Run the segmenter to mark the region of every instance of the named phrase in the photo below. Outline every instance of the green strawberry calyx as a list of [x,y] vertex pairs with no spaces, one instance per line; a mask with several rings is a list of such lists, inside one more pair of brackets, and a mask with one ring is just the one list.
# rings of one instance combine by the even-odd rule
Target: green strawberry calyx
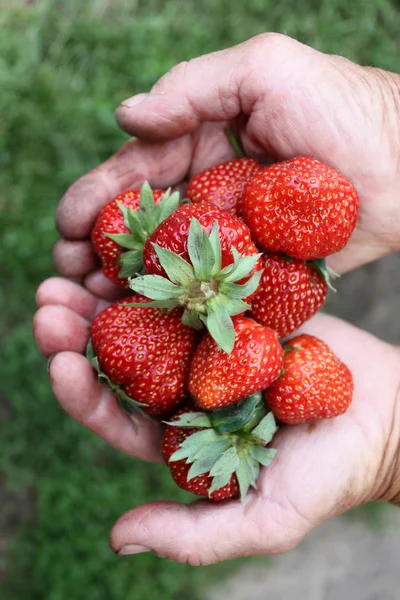
[[[169,463],[182,460],[191,465],[188,474],[188,481],[197,476],[207,473],[212,478],[209,495],[228,484],[234,473],[238,481],[241,500],[244,501],[250,487],[256,488],[261,465],[268,467],[276,456],[277,450],[267,446],[272,440],[278,429],[272,412],[269,412],[260,392],[240,402],[240,407],[231,408],[231,415],[224,409],[210,413],[198,411],[183,413],[175,420],[166,424],[184,428],[197,428],[201,430],[185,438],[178,449],[170,456]],[[216,418],[215,414],[224,410],[226,430],[218,430],[215,426],[215,422],[222,423],[221,414]],[[247,424],[238,422],[234,423],[240,412],[246,413]]]
[[113,392],[116,396],[121,406],[124,410],[131,418],[135,428],[137,428],[138,422],[135,416],[135,411],[149,420],[152,420],[150,416],[143,410],[147,405],[136,400],[127,395],[121,387],[113,382],[102,370],[97,356],[94,351],[92,340],[90,339],[87,345],[86,352],[86,357],[91,365],[97,371],[99,382],[107,385]]
[[125,225],[130,233],[124,233],[114,234],[103,232],[103,234],[114,241],[125,250],[118,258],[118,264],[122,267],[117,275],[121,278],[133,276],[137,273],[142,271],[143,267],[142,260],[143,247],[148,237],[152,234],[159,224],[177,209],[180,202],[180,194],[177,192],[172,193],[170,188],[165,192],[159,202],[155,203],[153,192],[148,182],[145,182],[141,188],[140,193],[140,202],[138,210],[126,207],[120,202],[116,202],[122,213]]
[[[320,259],[314,259],[303,261],[308,265],[315,269],[318,273],[321,278],[327,285],[332,291],[336,292],[336,290],[333,286],[331,282],[332,279],[335,279],[341,276],[337,273],[330,267],[326,263],[325,257]],[[294,258],[281,251],[281,255],[286,262],[290,263]]]
[[261,254],[241,256],[235,247],[231,247],[233,262],[224,268],[221,267],[222,254],[218,222],[214,223],[211,233],[207,235],[197,219],[192,218],[189,229],[187,244],[190,263],[168,249],[152,244],[161,265],[169,278],[158,275],[144,275],[129,279],[129,287],[136,292],[150,299],[150,302],[141,305],[162,308],[183,307],[182,323],[200,330],[204,325],[219,347],[229,354],[233,349],[235,338],[234,326],[231,317],[246,312],[251,307],[244,300],[255,292],[260,282],[262,270],[257,271],[243,284],[237,283],[251,274]]

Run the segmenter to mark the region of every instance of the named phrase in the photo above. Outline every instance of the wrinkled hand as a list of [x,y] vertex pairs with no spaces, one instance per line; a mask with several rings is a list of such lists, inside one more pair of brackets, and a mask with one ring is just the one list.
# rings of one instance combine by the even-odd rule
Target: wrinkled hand
[[[74,184],[62,199],[56,217],[62,238],[55,247],[54,262],[62,276],[82,278],[85,288],[61,278],[48,280],[40,287],[37,297],[39,309],[34,322],[35,337],[44,355],[56,354],[49,368],[54,393],[66,411],[118,449],[146,460],[160,460],[159,447],[160,430],[145,420],[136,435],[129,419],[120,409],[112,394],[99,384],[86,359],[82,355],[88,338],[90,322],[96,312],[120,293],[99,271],[88,238],[100,207],[120,192],[149,180],[153,187],[178,185],[195,172],[234,156],[223,132],[228,123],[240,137],[246,153],[261,160],[280,160],[299,154],[311,155],[343,171],[355,184],[360,194],[360,220],[348,247],[329,261],[333,269],[343,272],[400,248],[400,204],[397,200],[400,127],[395,97],[400,85],[398,77],[381,71],[360,67],[340,57],[326,56],[281,35],[265,34],[238,46],[179,65],[156,84],[150,94],[125,101],[116,113],[121,127],[139,138],[128,142],[116,155]],[[325,316],[317,316],[305,329],[326,341],[349,366],[355,377],[355,399],[348,413],[332,421],[293,428],[284,428],[275,440],[279,451],[276,461],[262,476],[258,493],[249,496],[244,505],[233,501],[217,506],[199,501],[188,507],[170,503],[156,503],[137,508],[120,519],[111,532],[111,545],[116,551],[128,544],[144,545],[157,554],[193,564],[205,564],[235,556],[282,552],[292,547],[313,528],[332,516],[371,499],[393,500],[400,490],[397,460],[399,415],[395,400],[399,383],[399,351],[348,325]]]

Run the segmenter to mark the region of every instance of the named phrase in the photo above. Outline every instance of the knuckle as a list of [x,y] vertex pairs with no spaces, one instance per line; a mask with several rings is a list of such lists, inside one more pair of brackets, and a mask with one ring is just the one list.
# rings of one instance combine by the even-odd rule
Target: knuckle
[[173,66],[165,75],[164,75],[155,83],[150,92],[161,93],[164,88],[172,86],[178,81],[184,80],[186,76],[187,69],[190,61],[183,61]]

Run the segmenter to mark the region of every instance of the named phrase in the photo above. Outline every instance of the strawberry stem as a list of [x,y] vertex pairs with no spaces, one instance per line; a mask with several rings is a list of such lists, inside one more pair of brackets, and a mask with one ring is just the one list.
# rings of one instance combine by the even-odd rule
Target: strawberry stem
[[244,158],[247,156],[246,155],[239,141],[233,132],[230,128],[226,128],[225,133],[231,146],[235,153],[237,158]]

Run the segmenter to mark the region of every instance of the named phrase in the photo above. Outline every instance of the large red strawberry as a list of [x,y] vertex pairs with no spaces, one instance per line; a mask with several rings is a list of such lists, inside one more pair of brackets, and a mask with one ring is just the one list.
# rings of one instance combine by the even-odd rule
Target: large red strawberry
[[183,206],[163,221],[146,242],[143,257],[146,275],[132,280],[129,285],[133,290],[153,300],[151,305],[164,308],[174,306],[184,306],[183,322],[199,329],[204,323],[221,348],[228,352],[233,348],[234,334],[231,316],[243,313],[250,308],[248,302],[257,288],[261,275],[260,255],[251,239],[247,226],[237,218],[207,203]]
[[325,343],[312,336],[304,334],[291,339],[286,347],[283,362],[283,374],[265,391],[265,397],[268,405],[277,419],[288,424],[294,424],[303,423],[311,420],[332,418],[345,412],[351,403],[353,391],[353,380],[350,372],[346,365],[339,360]]
[[196,174],[189,182],[186,191],[186,197],[190,199],[193,203],[208,202],[223,210],[235,215],[239,215],[238,209],[243,193],[245,187],[255,173],[263,168],[263,166],[251,158],[239,158],[228,161],[218,164]]
[[179,201],[179,195],[159,190],[152,191],[148,185],[144,184],[141,190],[135,189],[127,191],[119,195],[103,207],[99,214],[91,234],[93,248],[102,261],[102,269],[105,275],[114,282],[124,287],[127,285],[127,277],[135,275],[142,270],[142,254],[145,241],[163,219],[177,208]]
[[269,386],[278,376],[282,367],[283,352],[275,331],[257,323],[249,318],[240,316],[234,320],[235,338],[235,343],[232,351],[229,355],[218,348],[216,343],[210,335],[206,334],[198,346],[192,361],[189,377],[189,391],[203,409],[213,410],[237,402],[244,398]]
[[255,243],[265,251],[281,251],[293,257],[306,260],[323,258],[342,249],[346,244],[356,224],[358,209],[358,195],[352,183],[337,171],[315,159],[300,156],[283,162],[273,164],[256,174],[245,188],[242,206],[244,220],[250,228]]
[[165,429],[162,445],[163,456],[177,485],[190,492],[216,501],[239,496],[243,501],[250,486],[256,488],[260,465],[269,466],[276,454],[276,449],[266,447],[272,439],[277,429],[272,413],[267,411],[263,402],[264,408],[260,412],[257,399],[250,398],[242,403],[242,413],[249,413],[253,421],[244,427],[235,428],[235,414],[225,414],[215,419],[219,424],[220,431],[214,426],[213,413],[195,412],[185,409],[175,413]]
[[320,309],[324,302],[327,294],[328,286],[318,269],[318,263],[314,265],[298,259],[290,259],[278,253],[265,253],[262,258],[264,271],[258,288],[251,302],[252,307],[251,312],[254,319],[260,323],[275,330],[280,338],[288,335],[297,329]]
[[[147,299],[137,296],[133,296],[116,302],[99,313],[95,318],[91,327],[91,339],[98,366],[102,374],[126,401],[138,402],[142,404],[141,408],[150,415],[164,414],[174,408],[185,398],[188,388],[188,371],[197,341],[197,336],[195,331],[181,323],[179,311],[166,312],[158,309],[140,306]],[[129,306],[134,301],[138,306]]]

